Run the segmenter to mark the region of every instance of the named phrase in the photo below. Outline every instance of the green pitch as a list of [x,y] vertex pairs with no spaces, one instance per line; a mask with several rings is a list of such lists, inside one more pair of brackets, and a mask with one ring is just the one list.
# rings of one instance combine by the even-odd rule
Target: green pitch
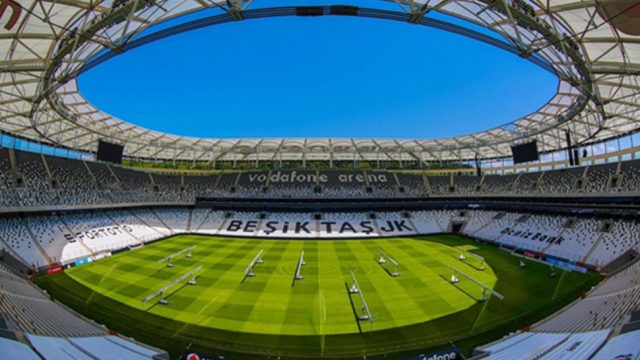
[[[476,345],[528,324],[561,307],[597,281],[595,276],[561,272],[556,278],[549,278],[549,267],[530,261],[525,269],[519,269],[519,259],[494,247],[457,236],[439,236],[392,239],[340,240],[264,240],[181,235],[68,270],[63,274],[38,278],[38,283],[56,297],[82,313],[117,330],[177,354],[186,346],[210,353],[254,353],[258,359],[266,354],[345,357],[413,349],[432,348],[458,340],[461,347]],[[187,285],[190,277],[170,288],[162,296],[143,302],[143,298],[199,266],[203,267],[196,275],[196,285]],[[357,320],[364,312],[361,297],[348,291],[352,284],[352,270],[374,321]],[[477,282],[494,289],[505,296],[504,300],[479,301],[484,294]],[[263,263],[253,266],[254,277],[245,277],[245,270],[261,249]],[[173,258],[171,267],[159,260],[194,245],[191,258],[185,252]],[[379,265],[380,249],[399,264],[398,269],[389,261]],[[297,264],[303,250],[305,264],[301,269],[302,279],[295,280]],[[453,286],[449,281],[453,272],[448,266],[456,267],[460,281]],[[486,258],[485,265],[469,253],[475,253]],[[164,296],[169,305],[161,305],[156,302]],[[464,251],[468,260],[461,261],[457,258]],[[390,276],[396,270],[401,273],[399,277]]]
[[[168,241],[163,241],[91,264],[71,269],[67,274],[88,288],[135,308],[190,324],[227,330],[269,334],[321,335],[359,332],[357,317],[362,312],[360,295],[350,295],[346,288],[353,286],[350,271],[354,273],[373,318],[372,322],[360,322],[363,331],[380,330],[432,320],[471,307],[482,295],[482,288],[469,281],[462,281],[455,287],[448,282],[453,272],[443,265],[451,264],[491,288],[497,280],[489,266],[483,272],[472,266],[473,258],[464,263],[456,259],[461,251],[450,246],[411,239],[393,240],[318,240],[300,241],[244,239],[181,236]],[[195,286],[184,285],[186,280],[167,291],[168,306],[156,305],[157,299],[142,303],[144,297],[191,270],[202,264]],[[195,244],[191,259],[183,253],[173,260],[174,268],[157,261]],[[244,277],[244,270],[260,250],[264,250],[263,263],[253,266],[254,277]],[[391,277],[396,267],[389,261],[383,266],[378,263],[380,257],[379,248],[399,264],[400,277]],[[302,250],[305,264],[301,269],[302,280],[293,281]]]

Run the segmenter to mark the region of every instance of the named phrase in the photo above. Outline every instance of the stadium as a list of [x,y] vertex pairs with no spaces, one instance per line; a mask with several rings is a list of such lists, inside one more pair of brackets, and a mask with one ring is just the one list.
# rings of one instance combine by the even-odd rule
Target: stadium
[[[0,358],[13,359],[576,359],[640,359],[640,0],[431,0],[357,1],[344,3],[232,0],[0,0],[0,145]],[[309,130],[304,136],[185,136],[112,115],[80,90],[79,79],[133,53],[188,35],[201,30],[255,22],[272,26],[271,20],[311,22],[321,19],[358,19],[406,29],[426,29],[482,45],[552,76],[556,85],[546,102],[528,114],[458,136],[422,137],[419,123],[404,136],[357,137],[339,129],[340,137]],[[126,107],[145,99],[144,93],[130,99],[124,90],[116,97]],[[242,77],[230,62],[218,76]],[[487,89],[473,97],[489,97],[493,84],[479,84]],[[217,129],[243,122],[228,119],[215,125]],[[268,124],[276,120],[266,115],[256,121]],[[190,128],[199,135],[205,123]]]

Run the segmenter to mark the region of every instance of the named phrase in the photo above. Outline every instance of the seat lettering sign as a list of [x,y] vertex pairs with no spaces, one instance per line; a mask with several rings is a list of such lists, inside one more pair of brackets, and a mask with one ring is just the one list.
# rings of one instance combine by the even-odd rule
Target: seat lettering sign
[[3,18],[7,9],[10,9],[11,11],[9,18],[4,27],[6,30],[10,30],[16,25],[18,20],[20,17],[22,10],[21,6],[13,0],[0,0],[0,19]]
[[[417,232],[406,220],[381,220],[376,223],[370,220],[363,221],[321,221],[317,222],[317,228],[325,236],[330,237],[334,235],[352,234],[357,235],[368,235],[376,232],[376,226],[380,235],[393,233],[404,234],[412,234]],[[280,221],[274,220],[261,223],[257,220],[246,220],[232,219],[226,225],[224,231],[234,233],[240,232],[251,233],[261,232],[268,236],[271,235],[281,236],[285,234],[310,235],[316,235],[311,229],[316,229],[316,226],[309,221]]]

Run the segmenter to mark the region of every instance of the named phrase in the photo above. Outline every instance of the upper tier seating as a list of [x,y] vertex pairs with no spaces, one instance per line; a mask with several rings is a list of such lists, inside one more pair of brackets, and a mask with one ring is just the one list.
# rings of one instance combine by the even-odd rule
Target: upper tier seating
[[517,178],[517,175],[510,174],[512,175],[488,175],[484,176],[482,186],[483,192],[490,194],[506,194],[511,192],[513,188],[514,183]]
[[640,160],[634,160],[632,161],[626,161],[621,163],[621,175],[622,177],[619,190],[627,192],[640,192]]
[[19,206],[19,201],[14,189],[14,175],[12,169],[8,150],[0,147],[0,207]]
[[[224,173],[215,175],[165,175],[127,169],[117,165],[70,159],[0,148],[0,204],[7,209],[11,207],[87,207],[94,205],[145,203],[185,204],[194,202],[196,197],[265,198],[342,198],[346,199],[369,198],[392,198],[435,196],[470,196],[481,195],[504,196],[528,196],[595,194],[615,194],[621,192],[640,192],[640,161],[636,160],[625,162],[529,173],[475,176],[470,174],[450,175],[431,175],[373,170],[279,170]],[[11,153],[15,154],[16,170],[12,168]]]
[[424,196],[426,192],[425,184],[424,179],[421,174],[413,174],[397,173],[396,176],[398,180],[399,186],[404,190],[403,194],[407,196]]
[[617,163],[613,164],[608,164],[602,165],[590,166],[587,171],[587,181],[584,190],[586,192],[600,193],[607,192],[611,191],[611,181],[612,177],[616,174],[617,170]]
[[582,177],[584,170],[583,168],[573,168],[561,170],[545,172],[541,180],[539,187],[539,191],[543,193],[569,193],[577,191],[576,186],[577,188],[578,179]]

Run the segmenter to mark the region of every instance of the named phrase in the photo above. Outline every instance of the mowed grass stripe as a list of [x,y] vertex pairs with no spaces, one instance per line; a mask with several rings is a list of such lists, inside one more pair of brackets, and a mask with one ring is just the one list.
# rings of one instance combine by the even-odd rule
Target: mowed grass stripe
[[[224,279],[225,269],[233,264],[225,265],[224,260],[235,253],[239,255],[245,253],[246,249],[242,249],[243,243],[222,242],[217,246],[212,243],[204,242],[200,242],[192,259],[192,263],[190,267],[181,267],[180,274],[185,273],[198,265],[202,265],[205,267],[198,278],[198,285],[194,287],[184,287],[170,297],[171,306],[154,306],[152,310],[153,313],[172,318],[178,318],[182,321],[197,323],[202,317],[198,313],[201,309],[200,307],[196,308],[193,303],[193,298],[200,298],[202,302],[210,302],[211,293],[209,290],[211,285]],[[175,249],[171,249],[169,253],[175,252]],[[224,287],[219,288],[224,292]],[[187,307],[191,304],[192,308]],[[182,249],[187,246],[181,246]]]
[[[233,256],[233,252],[244,253],[244,249],[238,250],[243,244],[234,244],[230,242],[201,242],[193,251],[193,257],[190,259],[185,258],[184,262],[176,262],[176,269],[180,268],[175,278],[201,265],[203,266],[203,270],[198,273],[196,286],[185,285],[178,291],[174,293],[168,298],[171,304],[168,308],[161,306],[154,307],[153,312],[162,312],[167,311],[171,312],[182,321],[193,323],[198,323],[200,319],[202,311],[218,297],[218,292],[214,291],[212,286],[222,279],[222,275],[226,270],[218,268],[214,265],[220,264],[228,257]],[[182,248],[186,247],[190,244],[184,244]]]
[[318,269],[319,287],[318,300],[323,310],[323,316],[325,320],[322,324],[322,333],[326,334],[349,333],[353,333],[358,331],[345,285],[345,281],[350,284],[350,276],[341,269],[340,261],[332,242],[317,241],[318,255],[317,263]]
[[[439,278],[444,282],[450,279],[454,272],[445,265],[448,265],[460,271],[478,281],[490,287],[494,285],[495,281],[490,281],[496,277],[491,270],[479,271],[467,266],[458,259],[459,251],[447,246],[439,244],[433,244],[427,249],[421,246],[418,239],[413,241],[407,242],[406,246],[414,253],[426,253],[433,259],[439,263]],[[471,301],[474,302],[481,298],[482,294],[482,288],[472,281],[460,274],[456,275],[460,281],[456,284],[447,286],[441,289],[447,294],[443,294],[447,299],[455,292],[460,292]],[[449,304],[455,306],[452,301],[448,301]]]
[[448,282],[451,272],[443,264],[447,259],[445,253],[445,259],[442,259],[443,254],[437,250],[438,244],[428,244],[429,248],[418,249],[419,247],[413,245],[414,240],[401,241],[389,241],[390,253],[403,255],[402,262],[402,268],[406,270],[401,277],[401,282],[407,281],[406,286],[415,286],[415,284],[408,283],[408,279],[413,279],[419,286],[424,288],[424,298],[427,302],[429,319],[434,319],[448,314],[460,308],[466,308],[476,303],[467,296],[460,296],[459,290]]
[[[394,272],[394,267],[389,261],[383,266],[376,263],[380,256],[375,244],[354,243],[350,243],[351,250],[360,254],[364,257],[368,257],[370,261],[377,265],[377,270],[375,287],[377,293],[384,292],[392,295],[384,298],[385,306],[389,309],[395,325],[401,325],[414,322],[418,318],[428,319],[427,310],[432,304],[430,300],[430,295],[423,292],[424,289],[417,286],[419,284],[408,278],[406,273],[404,278],[400,277],[392,277],[387,271]],[[402,306],[395,305],[398,301],[402,301]],[[381,247],[388,247],[387,241]],[[421,305],[419,298],[424,299]],[[410,286],[405,287],[403,283]]]
[[[248,296],[237,296],[236,292],[244,276],[244,272],[246,268],[259,251],[261,245],[261,241],[241,241],[233,251],[220,258],[219,262],[216,263],[218,275],[218,279],[206,290],[216,299],[213,303],[207,302],[208,306],[207,310],[197,315],[206,317],[200,324],[205,326],[225,328],[240,329],[245,322],[246,317],[251,306]],[[257,267],[255,271],[259,271]],[[255,265],[258,267],[262,265]]]
[[402,241],[394,240],[390,240],[384,246],[383,250],[390,256],[399,262],[401,275],[395,278],[400,288],[405,289],[412,289],[406,296],[411,296],[414,302],[421,306],[424,314],[422,318],[430,320],[446,315],[458,309],[469,307],[475,303],[457,295],[456,290],[446,281],[441,277],[442,273],[442,266],[438,261],[434,261],[432,256],[422,255],[416,256],[416,253],[397,246]]
[[259,282],[261,284],[259,293],[252,288],[251,293],[246,295],[253,302],[253,306],[245,318],[244,326],[238,330],[250,332],[267,332],[273,330],[281,329],[288,312],[287,302],[283,300],[291,290],[290,284],[292,272],[285,271],[281,268],[294,268],[291,264],[294,260],[296,245],[288,242],[282,243],[271,241],[265,241],[260,244],[265,250],[264,263],[256,267],[256,277],[247,279],[238,289],[235,296],[246,296],[242,293],[249,283]]
[[[383,327],[392,327],[396,326],[394,315],[387,307],[386,303],[377,289],[378,283],[382,278],[374,261],[370,258],[368,254],[354,253],[349,240],[334,243],[338,257],[347,267],[352,266],[346,270],[344,264],[342,267],[348,274],[348,270],[353,270],[370,311],[374,318],[373,322],[360,323],[364,331],[371,331]],[[362,314],[360,297],[357,293],[353,295],[355,309],[358,314]],[[383,287],[379,291],[386,291]],[[386,296],[392,295],[385,292]],[[397,307],[398,303],[394,305]]]

